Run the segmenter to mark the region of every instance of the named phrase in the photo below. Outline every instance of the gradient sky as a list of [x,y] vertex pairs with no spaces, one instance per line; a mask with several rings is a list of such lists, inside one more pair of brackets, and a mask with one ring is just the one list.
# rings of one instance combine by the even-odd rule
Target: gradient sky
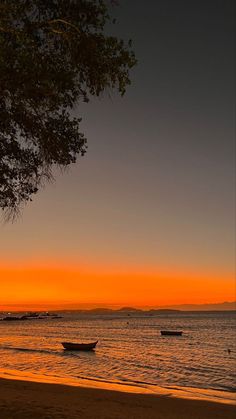
[[148,305],[215,302],[235,299],[235,118],[233,0],[177,0],[123,1],[112,12],[118,20],[111,32],[125,39],[132,38],[138,64],[131,75],[132,83],[123,99],[115,94],[91,101],[89,105],[80,105],[75,111],[83,115],[81,127],[88,139],[88,153],[64,175],[57,174],[55,183],[45,187],[25,209],[17,223],[0,225],[0,259],[1,303],[29,302],[76,301],[80,303],[112,303]]

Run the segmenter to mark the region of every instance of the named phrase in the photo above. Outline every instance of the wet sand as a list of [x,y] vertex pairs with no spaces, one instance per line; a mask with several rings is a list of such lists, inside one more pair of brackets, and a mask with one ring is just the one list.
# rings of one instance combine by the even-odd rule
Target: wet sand
[[218,403],[200,400],[192,400],[163,396],[159,396],[147,394],[135,394],[108,390],[80,387],[76,387],[58,384],[39,383],[33,382],[16,380],[0,379],[0,418],[5,419],[121,419],[221,419],[232,419],[235,417],[236,407],[229,404]]

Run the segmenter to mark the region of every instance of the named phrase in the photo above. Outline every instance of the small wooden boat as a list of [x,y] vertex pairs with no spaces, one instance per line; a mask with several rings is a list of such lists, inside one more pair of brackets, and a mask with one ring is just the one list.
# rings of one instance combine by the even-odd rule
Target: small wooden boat
[[183,332],[181,331],[172,331],[168,330],[170,331],[165,330],[161,330],[161,335],[166,336],[181,336]]
[[73,350],[86,351],[93,350],[96,346],[98,342],[97,340],[96,342],[88,343],[78,343],[66,342],[62,342],[62,346],[67,350]]

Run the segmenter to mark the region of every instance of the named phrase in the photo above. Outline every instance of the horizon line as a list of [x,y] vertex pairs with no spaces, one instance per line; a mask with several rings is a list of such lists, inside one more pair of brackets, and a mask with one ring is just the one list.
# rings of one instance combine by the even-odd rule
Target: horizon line
[[[89,311],[98,309],[99,310],[105,310],[118,311],[122,309],[127,309],[144,311],[153,310],[164,310],[179,309],[180,311],[186,309],[185,311],[198,311],[202,307],[204,312],[204,307],[209,307],[209,309],[215,307],[214,311],[223,311],[236,310],[236,300],[231,301],[226,301],[214,303],[185,303],[181,304],[159,305],[135,305],[121,304],[91,303],[68,303],[70,302],[62,303],[16,303],[0,304],[0,311],[4,311],[8,310],[15,311],[23,311],[28,309],[32,310],[36,309],[46,311],[54,310],[69,311]],[[235,308],[226,308],[229,306],[235,305]],[[198,310],[194,310],[195,307]]]

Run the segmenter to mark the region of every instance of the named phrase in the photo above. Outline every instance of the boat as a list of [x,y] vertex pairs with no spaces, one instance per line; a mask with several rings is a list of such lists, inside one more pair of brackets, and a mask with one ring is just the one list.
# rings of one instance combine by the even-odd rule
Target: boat
[[94,341],[96,342],[86,343],[81,343],[63,342],[61,343],[65,350],[70,350],[87,351],[95,349],[96,345],[97,345],[98,341]]
[[167,330],[169,331],[165,330],[161,330],[161,335],[166,336],[182,336],[182,333],[184,332],[180,331],[173,331]]
[[52,313],[46,312],[41,314],[40,313],[40,318],[49,319],[47,318],[56,319],[60,319],[64,317],[56,313]]
[[22,319],[20,317],[12,316],[7,316],[1,319],[4,321],[17,321]]

